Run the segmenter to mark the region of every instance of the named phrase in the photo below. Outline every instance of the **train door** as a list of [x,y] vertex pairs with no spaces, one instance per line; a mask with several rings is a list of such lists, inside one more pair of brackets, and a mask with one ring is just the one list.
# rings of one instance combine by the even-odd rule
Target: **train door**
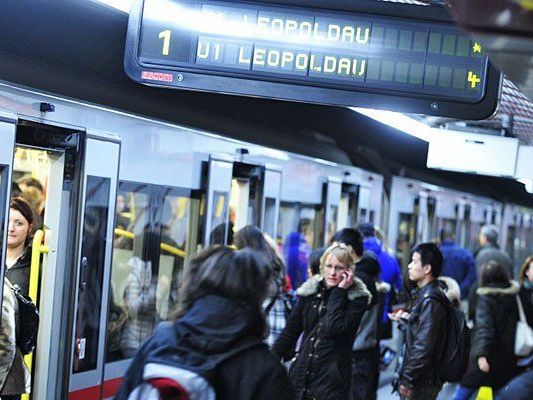
[[281,186],[282,178],[282,170],[276,167],[267,165],[264,172],[264,186],[262,202],[261,224],[260,226],[262,230],[273,238],[276,238],[279,211],[280,207]]
[[347,183],[343,183],[342,186],[341,198],[339,204],[338,214],[337,229],[339,230],[345,228],[355,228],[357,223],[357,212],[358,200],[359,186]]
[[275,172],[270,171],[268,175],[269,183],[269,195],[264,197],[265,167],[242,162],[234,162],[231,157],[224,155],[212,155],[209,160],[207,190],[207,206],[204,241],[205,245],[214,244],[233,244],[233,234],[246,225],[262,226],[264,205],[274,206],[274,214],[279,206],[279,190],[281,179],[275,176]]
[[[13,152],[15,141],[16,119],[9,116],[0,114],[0,135],[2,143],[0,147],[0,268],[1,276],[4,276],[4,271],[6,259],[6,249],[8,225],[9,201],[11,190],[11,186],[13,166]],[[0,297],[3,293],[3,285],[0,285]]]
[[370,220],[370,215],[371,187],[361,186],[359,191],[358,208],[358,219],[357,217],[358,223],[372,222]]
[[76,265],[76,283],[73,287],[76,313],[73,318],[71,352],[68,395],[69,400],[82,399],[100,399],[102,395],[102,383],[105,355],[106,328],[109,299],[109,291],[114,233],[113,235],[120,149],[120,143],[117,137],[105,134],[89,132],[85,144],[84,162],[82,167],[81,178],[82,186],[78,221]]
[[342,183],[339,179],[330,177],[325,184],[325,190],[324,197],[325,201],[324,206],[324,218],[323,244],[327,245],[337,230],[338,214],[339,205],[341,197]]
[[234,162],[233,167],[229,205],[228,238],[227,244],[233,244],[233,234],[245,226],[250,225],[261,226],[261,221],[263,197],[264,167],[252,164],[240,162]]
[[[35,351],[25,357],[24,361],[31,372],[32,379],[31,398],[37,400],[62,397],[63,384],[67,382],[65,360],[68,356],[69,318],[73,310],[68,298],[72,280],[73,250],[74,242],[71,233],[76,212],[81,132],[66,128],[62,128],[25,121],[0,122],[0,134],[2,138],[2,146],[0,150],[0,200],[2,204],[0,224],[6,219],[10,198],[15,196],[23,198],[33,210],[33,226],[36,231],[32,241],[33,245],[26,247],[24,252],[6,273],[7,277],[23,289],[37,305],[40,315],[39,332]],[[27,272],[17,275],[15,268],[22,270],[27,268]],[[25,394],[22,399],[29,399],[31,395]],[[6,264],[2,258],[2,267]]]
[[222,154],[218,155],[211,155],[208,164],[207,178],[205,223],[204,242],[205,246],[212,244],[225,244],[227,241],[228,230],[229,200],[232,182],[233,160],[231,157]]

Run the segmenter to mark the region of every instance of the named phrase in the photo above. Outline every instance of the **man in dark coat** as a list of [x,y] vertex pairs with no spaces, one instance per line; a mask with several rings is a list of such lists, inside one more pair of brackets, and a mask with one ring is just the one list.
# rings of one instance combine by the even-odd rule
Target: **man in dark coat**
[[445,305],[447,300],[437,281],[442,269],[442,254],[436,245],[432,243],[422,243],[414,247],[411,262],[408,266],[409,279],[415,282],[419,290],[416,295],[412,309],[404,324],[405,334],[405,354],[400,372],[399,389],[402,399],[415,400],[432,400],[436,399],[443,383],[438,376],[438,366],[444,350],[443,345],[442,334],[446,329],[446,310]]
[[461,292],[461,299],[465,299],[469,296],[470,289],[477,279],[475,261],[470,251],[461,247],[455,243],[453,232],[447,229],[443,229],[441,232],[441,241],[440,250],[443,256],[443,268],[442,275],[452,278],[459,284]]

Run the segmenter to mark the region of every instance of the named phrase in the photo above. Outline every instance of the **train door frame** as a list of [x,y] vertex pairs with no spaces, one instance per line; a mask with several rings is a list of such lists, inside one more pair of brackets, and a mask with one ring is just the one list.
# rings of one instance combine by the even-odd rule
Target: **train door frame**
[[[112,260],[116,200],[119,178],[120,153],[121,141],[117,135],[92,130],[88,130],[86,135],[83,156],[83,163],[80,173],[82,185],[80,189],[81,195],[78,203],[77,218],[75,280],[71,291],[74,301],[74,313],[70,330],[71,338],[68,367],[68,399],[100,399],[102,395],[107,331],[106,333]],[[90,261],[84,254],[85,240],[88,236],[84,230],[91,228],[84,225],[88,222],[87,216],[98,218],[88,212],[90,201],[102,201],[104,214],[100,215],[105,219],[105,232],[96,232],[94,236],[104,247],[99,250],[101,257],[97,263],[102,265],[101,279],[100,306],[99,316],[93,322],[98,321],[96,356],[95,367],[79,371],[75,371],[76,362],[86,357],[76,357],[76,354],[85,353],[84,337],[75,338],[80,324],[80,320],[83,316],[84,291],[88,288],[87,280],[89,276]],[[91,195],[99,196],[97,192],[102,189],[99,199],[90,199]]]
[[[0,146],[0,237],[0,272],[2,277],[4,277],[7,246],[8,221],[9,215],[9,201],[10,197],[13,171],[15,142],[17,121],[16,117],[10,114],[4,113],[0,113],[0,134],[2,138],[2,146]],[[0,298],[3,298],[3,285],[0,285]]]
[[[338,216],[338,209],[340,202],[342,190],[342,181],[340,178],[329,176],[324,184],[324,215],[322,223],[323,225],[322,238],[323,244],[327,246],[331,238],[337,230]],[[330,224],[335,224],[333,231],[330,230]]]

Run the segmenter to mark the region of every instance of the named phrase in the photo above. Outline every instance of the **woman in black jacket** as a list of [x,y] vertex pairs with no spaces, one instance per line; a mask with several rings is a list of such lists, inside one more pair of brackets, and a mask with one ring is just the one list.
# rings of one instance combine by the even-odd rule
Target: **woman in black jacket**
[[7,269],[5,275],[13,285],[18,285],[24,295],[27,295],[29,290],[29,281],[31,257],[31,244],[34,221],[34,214],[29,204],[21,198],[12,198],[10,205],[9,224],[8,233],[6,263]]
[[470,366],[455,393],[454,400],[468,399],[473,392],[482,386],[490,386],[495,392],[501,388],[517,374],[516,359],[514,352],[516,329],[518,318],[517,295],[519,291],[518,283],[510,280],[508,273],[505,267],[495,261],[491,260],[481,268],[480,286],[477,290],[478,299],[476,309],[474,334],[471,347],[471,361]]
[[519,293],[529,327],[533,327],[533,256],[528,256],[525,261],[521,267],[519,276],[520,284],[520,291]]
[[299,400],[343,400],[349,397],[351,373],[351,359],[352,347],[361,318],[371,300],[371,295],[362,281],[354,277],[354,260],[350,249],[345,244],[334,244],[327,249],[322,256],[320,266],[321,274],[313,276],[296,291],[300,297],[298,304],[292,313],[287,326],[273,347],[273,351],[283,359],[288,360],[294,356],[297,341],[303,333],[301,349],[291,366],[289,377]]
[[226,247],[214,247],[204,250],[191,260],[186,271],[180,294],[179,307],[175,315],[176,321],[161,323],[153,335],[142,345],[129,368],[115,400],[163,398],[160,394],[165,393],[166,398],[192,398],[213,399],[250,400],[292,400],[293,396],[285,370],[263,341],[267,329],[261,306],[267,292],[271,274],[268,262],[262,254],[248,249],[234,251]]

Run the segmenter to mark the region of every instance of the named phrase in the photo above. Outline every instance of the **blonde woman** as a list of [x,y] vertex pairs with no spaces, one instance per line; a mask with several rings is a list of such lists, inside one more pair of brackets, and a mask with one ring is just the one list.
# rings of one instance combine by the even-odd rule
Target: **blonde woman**
[[355,263],[351,250],[347,245],[335,243],[324,251],[320,264],[320,274],[310,278],[297,291],[299,298],[298,304],[291,314],[288,324],[274,345],[273,351],[286,361],[295,356],[295,347],[299,337],[304,334],[300,352],[296,356],[289,373],[290,380],[297,394],[296,399],[303,400],[311,399],[330,400],[346,399],[349,397],[351,373],[351,359],[352,347],[362,316],[371,300],[371,295],[362,281],[354,277]]

